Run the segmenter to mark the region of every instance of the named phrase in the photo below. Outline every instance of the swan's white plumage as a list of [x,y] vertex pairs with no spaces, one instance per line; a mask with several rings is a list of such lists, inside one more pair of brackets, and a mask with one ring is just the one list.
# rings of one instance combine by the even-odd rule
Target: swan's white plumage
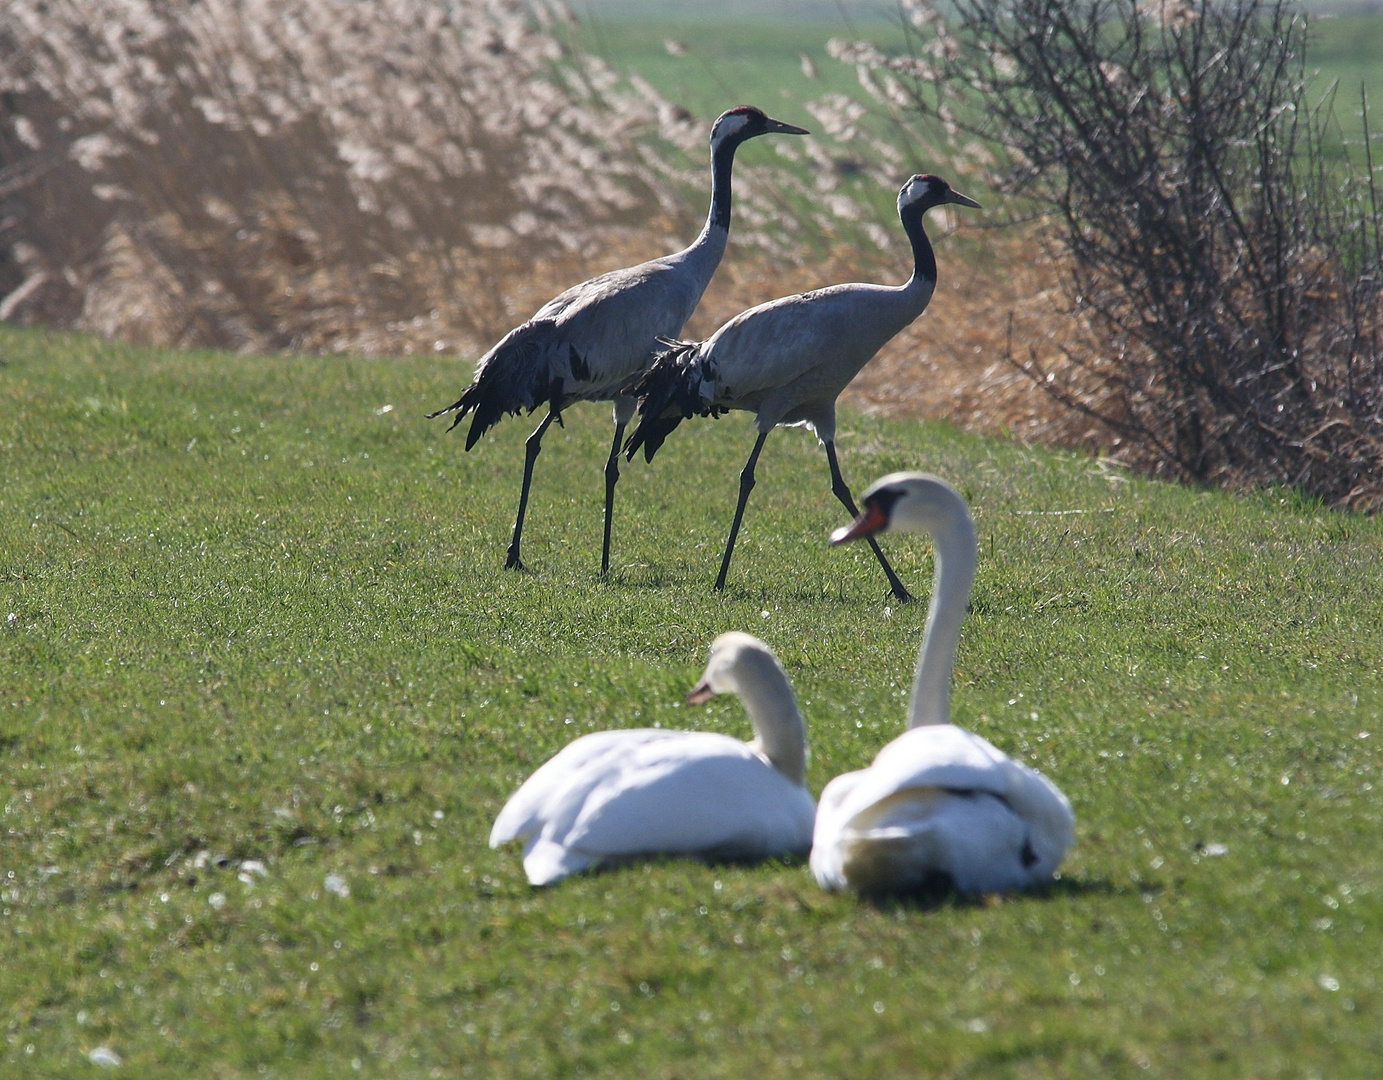
[[[759,750],[765,716],[752,714],[760,738],[753,745],[716,733],[639,729],[594,733],[577,739],[534,772],[507,803],[496,820],[489,840],[492,848],[515,839],[525,840],[524,867],[531,884],[544,885],[599,864],[655,854],[693,855],[707,858],[754,859],[809,850],[816,807],[806,788],[783,773]],[[746,641],[767,652],[767,647],[746,635],[723,635],[716,645],[731,637],[734,648],[747,648]],[[798,721],[797,740],[802,741],[800,720],[788,687],[786,704]],[[718,681],[714,690],[740,689],[729,680]],[[717,664],[717,650],[713,647],[711,667]]]
[[1006,756],[983,738],[949,724],[912,728],[883,748],[869,768],[838,776],[828,784],[819,801],[811,864],[820,885],[833,891],[851,887],[864,892],[915,889],[934,876],[948,876],[960,892],[995,892],[1028,887],[1049,879],[1072,840],[1074,819],[1068,801],[1044,776]]
[[976,546],[973,524],[963,498],[945,481],[923,474],[892,474],[873,484],[863,497],[864,512],[853,526],[837,533],[837,540],[854,539],[885,528],[925,531],[934,536],[936,560],[933,596],[914,682],[908,730],[883,748],[868,768],[835,777],[821,794],[810,864],[817,881],[828,890],[905,891],[944,876],[961,892],[997,892],[1034,886],[1050,879],[1074,838],[1074,817],[1069,801],[1047,777],[1005,755],[985,739],[949,723],[949,683],[956,644],[974,574]]

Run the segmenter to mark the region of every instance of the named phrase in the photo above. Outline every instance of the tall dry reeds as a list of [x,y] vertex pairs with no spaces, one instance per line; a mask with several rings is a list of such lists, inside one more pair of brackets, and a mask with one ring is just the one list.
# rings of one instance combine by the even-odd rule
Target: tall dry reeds
[[490,335],[524,300],[516,278],[541,283],[547,269],[628,243],[633,228],[681,213],[629,142],[652,114],[647,102],[604,92],[615,80],[597,61],[574,62],[559,42],[565,8],[546,4],[323,0],[10,0],[0,15],[0,194],[5,200],[0,314],[159,343],[254,349],[404,349]]
[[[570,46],[572,16],[563,4],[546,0],[374,0],[9,0],[0,10],[0,318],[75,327],[149,343],[255,350],[474,350],[526,316],[555,290],[594,272],[666,252],[689,240],[705,210],[707,118],[696,118],[638,79],[627,80]],[[841,221],[862,241],[866,260],[896,240],[843,191],[840,142],[854,138],[847,101],[825,101],[808,107],[828,131],[784,151],[788,168],[741,163],[736,175],[736,246],[758,269],[811,259],[824,266],[861,262],[860,248],[841,248]],[[726,296],[715,315],[739,310]]]

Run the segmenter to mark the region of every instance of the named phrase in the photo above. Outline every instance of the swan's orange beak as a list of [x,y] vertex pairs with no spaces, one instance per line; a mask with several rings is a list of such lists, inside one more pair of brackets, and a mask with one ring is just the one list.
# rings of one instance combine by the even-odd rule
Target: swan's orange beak
[[685,699],[688,704],[703,704],[709,701],[715,694],[708,680],[703,680],[694,687],[688,694]]
[[888,523],[888,517],[876,503],[866,503],[864,512],[850,525],[839,528],[831,534],[830,541],[835,545],[869,536],[884,529]]

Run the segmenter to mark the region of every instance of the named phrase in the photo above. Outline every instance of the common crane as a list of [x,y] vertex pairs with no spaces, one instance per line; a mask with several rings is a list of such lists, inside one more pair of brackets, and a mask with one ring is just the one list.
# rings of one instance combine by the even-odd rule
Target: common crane
[[[703,342],[671,342],[633,387],[641,419],[624,447],[629,459],[642,446],[648,462],[682,419],[736,409],[755,412],[758,437],[740,477],[739,498],[715,588],[723,590],[747,499],[754,485],[756,464],[766,439],[775,426],[808,426],[823,443],[831,474],[832,492],[852,515],[858,512],[840,470],[835,449],[836,398],[875,353],[925,311],[938,279],[935,256],[921,221],[926,210],[949,203],[978,209],[979,203],[953,190],[946,181],[931,175],[914,175],[903,185],[898,198],[898,213],[913,248],[914,272],[904,285],[843,284],[778,299],[738,314]],[[887,577],[894,597],[905,601],[911,598],[872,536],[868,540]]]
[[467,451],[504,415],[548,405],[548,413],[527,439],[522,487],[506,568],[522,568],[520,544],[533,470],[544,432],[566,407],[577,401],[613,400],[615,435],[605,470],[606,494],[601,575],[608,575],[615,484],[619,477],[618,452],[636,403],[627,392],[628,383],[653,360],[659,336],[675,337],[693,312],[725,252],[731,217],[731,176],[735,151],[746,140],[769,133],[807,134],[807,130],[771,118],[755,107],[741,106],[723,113],[711,128],[711,204],[704,227],[691,245],[676,253],[596,277],[568,289],[539,309],[531,319],[508,333],[479,360],[472,383],[455,403],[428,415],[429,419],[454,411],[452,430],[469,414],[473,415],[465,446]]

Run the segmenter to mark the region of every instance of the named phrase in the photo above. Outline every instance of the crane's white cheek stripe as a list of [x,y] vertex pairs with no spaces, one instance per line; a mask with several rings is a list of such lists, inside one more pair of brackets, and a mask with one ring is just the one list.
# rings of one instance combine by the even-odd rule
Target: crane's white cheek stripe
[[748,117],[742,116],[733,116],[724,120],[718,127],[713,138],[714,144],[718,146],[728,138],[739,133],[748,123]]

